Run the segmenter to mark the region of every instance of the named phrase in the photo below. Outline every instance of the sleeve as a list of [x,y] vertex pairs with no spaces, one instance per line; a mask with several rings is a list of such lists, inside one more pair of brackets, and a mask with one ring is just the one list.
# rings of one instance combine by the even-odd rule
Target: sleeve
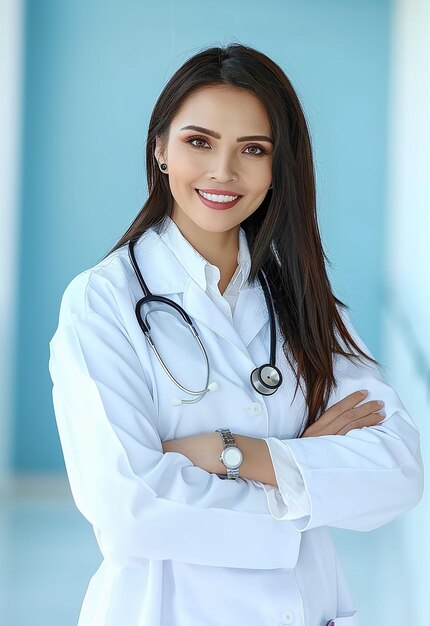
[[[284,445],[289,459],[293,459],[301,475],[309,499],[310,509],[308,514],[290,522],[301,532],[325,525],[340,528],[363,531],[373,530],[391,521],[401,514],[417,505],[422,498],[424,485],[424,473],[420,447],[420,435],[417,427],[395,391],[384,379],[378,366],[368,361],[363,362],[340,355],[335,355],[334,367],[337,386],[331,393],[328,407],[359,389],[369,389],[365,401],[384,400],[386,416],[379,425],[353,429],[342,435],[333,435],[288,439],[266,438],[268,445],[276,445],[281,454]],[[347,311],[339,311],[348,329],[358,346],[374,358],[354,327]],[[283,475],[284,459],[275,455],[273,459],[275,473],[279,476]],[[287,477],[279,485],[282,497],[288,504],[289,490]],[[275,510],[276,519],[289,519],[288,507],[281,518]],[[279,496],[274,491],[273,498]]]
[[304,483],[302,475],[288,447],[280,440],[274,437],[263,438],[266,442],[271,457],[277,483],[278,487],[264,483],[260,483],[266,494],[267,502],[271,515],[278,520],[291,520],[303,517],[310,514],[310,501]]
[[72,494],[78,509],[93,526],[102,554],[122,564],[136,564],[142,559],[169,559],[215,566],[270,569],[295,566],[300,543],[300,533],[289,524],[278,524],[270,514],[264,492],[256,482],[242,479],[227,481],[196,466],[184,455],[174,452],[164,453],[157,429],[155,405],[151,394],[146,365],[139,358],[115,308],[115,298],[92,290],[89,307],[86,286],[75,279],[63,295],[58,327],[50,342],[49,369],[53,384],[53,401],[56,420]]

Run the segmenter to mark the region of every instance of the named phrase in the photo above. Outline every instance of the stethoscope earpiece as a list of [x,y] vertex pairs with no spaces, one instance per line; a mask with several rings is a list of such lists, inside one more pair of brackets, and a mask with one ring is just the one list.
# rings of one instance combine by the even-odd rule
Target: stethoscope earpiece
[[[210,369],[207,353],[201,341],[197,330],[194,326],[191,319],[182,307],[170,299],[152,294],[148,288],[138,267],[134,252],[135,241],[130,240],[128,245],[131,262],[145,296],[136,303],[135,311],[138,322],[151,348],[156,355],[162,367],[174,384],[187,393],[197,397],[191,400],[182,400],[175,397],[172,401],[173,406],[179,406],[186,403],[194,403],[199,401],[209,392],[215,391],[220,387],[216,381],[209,384]],[[141,306],[152,301],[161,302],[172,307],[181,314],[199,345],[205,358],[207,373],[206,381],[204,389],[197,391],[189,390],[177,381],[166,366],[153,341],[150,334],[150,327],[146,313],[144,322],[141,312]],[[274,310],[274,305],[268,282],[264,273],[260,270],[263,289],[269,313],[270,323],[270,357],[269,362],[253,370],[250,376],[250,381],[253,388],[259,393],[266,396],[274,394],[282,383],[282,374],[275,364],[276,352],[276,330]]]

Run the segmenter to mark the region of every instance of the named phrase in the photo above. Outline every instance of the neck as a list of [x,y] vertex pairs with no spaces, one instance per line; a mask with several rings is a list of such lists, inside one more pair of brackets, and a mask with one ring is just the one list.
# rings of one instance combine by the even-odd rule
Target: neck
[[182,234],[193,247],[210,263],[220,269],[220,280],[218,284],[219,290],[223,294],[232,277],[238,266],[237,258],[239,249],[239,225],[225,232],[220,232],[214,233],[203,230],[181,213],[181,214],[176,213],[172,218]]

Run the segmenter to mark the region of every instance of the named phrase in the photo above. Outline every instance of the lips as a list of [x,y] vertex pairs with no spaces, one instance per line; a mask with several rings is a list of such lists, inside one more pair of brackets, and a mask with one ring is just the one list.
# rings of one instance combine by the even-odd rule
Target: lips
[[[200,194],[198,189],[195,189],[196,193],[201,202],[210,208],[217,210],[224,210],[228,209],[232,207],[239,202],[242,196],[239,195],[234,201],[228,202],[217,202],[211,201],[205,198]],[[218,195],[237,195],[239,194],[228,194],[226,192]],[[209,193],[211,192],[206,192]]]

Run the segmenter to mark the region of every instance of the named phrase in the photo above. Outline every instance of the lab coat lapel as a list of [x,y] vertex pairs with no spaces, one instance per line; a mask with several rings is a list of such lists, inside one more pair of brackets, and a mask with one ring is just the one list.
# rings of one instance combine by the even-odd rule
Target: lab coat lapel
[[259,332],[263,326],[269,323],[269,314],[263,290],[261,286],[257,285],[255,286],[246,288],[244,291],[240,292],[234,313],[234,319],[237,330],[247,347]]
[[[204,325],[236,347],[249,358],[247,347],[268,320],[268,313],[263,290],[258,280],[255,284],[246,286],[239,294],[234,313],[234,324],[224,315],[199,284],[195,282],[178,262],[171,250],[163,243],[158,235],[150,229],[144,235],[137,244],[135,249],[136,259],[150,290],[155,294],[171,297],[175,294],[183,293],[183,301],[182,306],[191,318]],[[142,290],[137,286],[138,292]]]
[[192,319],[204,325],[234,345],[249,358],[247,347],[268,319],[268,313],[265,307],[264,293],[257,287],[250,287],[240,292],[234,313],[235,325],[224,315],[203,289],[190,279],[185,289],[183,297],[183,307]]

